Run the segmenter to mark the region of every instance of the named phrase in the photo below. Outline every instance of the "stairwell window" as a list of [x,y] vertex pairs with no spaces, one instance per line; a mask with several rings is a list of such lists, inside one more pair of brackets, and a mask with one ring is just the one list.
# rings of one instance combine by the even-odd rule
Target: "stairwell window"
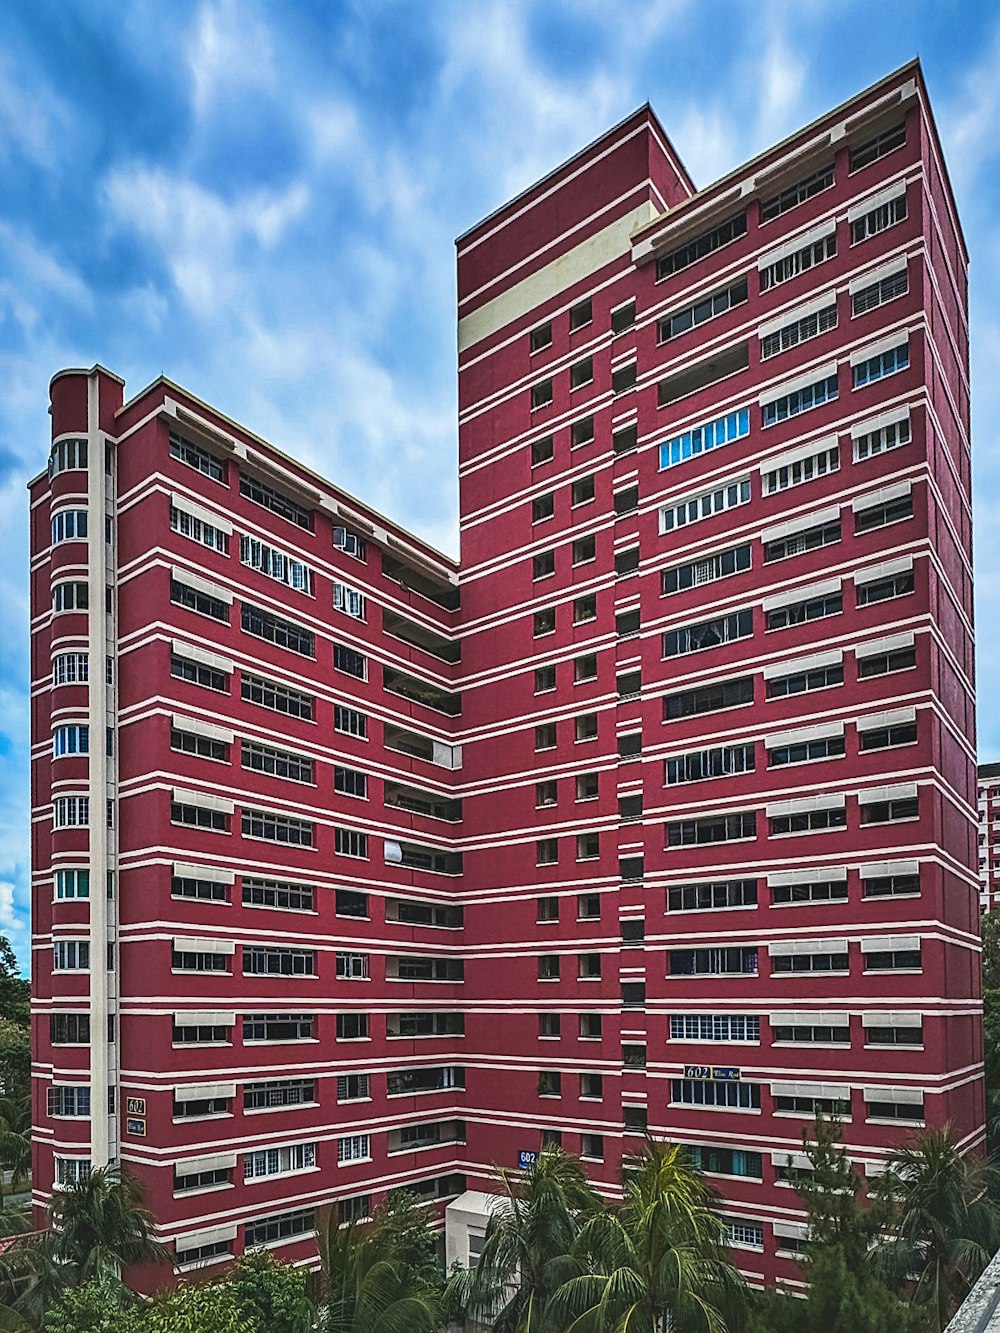
[[54,585],[53,590],[53,613],[88,610],[89,606],[89,590],[87,582],[61,582]]
[[569,326],[570,332],[574,332],[592,322],[593,317],[592,308],[592,298],[587,298],[573,305],[569,312]]
[[531,446],[531,464],[533,468],[552,461],[554,454],[554,443],[552,435],[534,442]]
[[532,385],[530,399],[532,411],[540,409],[551,405],[553,400],[553,384],[551,378]]
[[594,377],[593,358],[588,356],[570,367],[570,384],[571,390],[584,386],[593,382]]
[[531,330],[529,337],[530,352],[534,354],[551,346],[553,341],[551,321],[547,321]]
[[66,796],[55,798],[53,802],[53,828],[89,827],[89,796]]

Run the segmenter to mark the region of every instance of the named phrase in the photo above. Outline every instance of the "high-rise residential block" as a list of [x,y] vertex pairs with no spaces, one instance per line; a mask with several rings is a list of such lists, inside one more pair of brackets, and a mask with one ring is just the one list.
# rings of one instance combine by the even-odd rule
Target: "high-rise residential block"
[[582,1156],[599,1187],[613,1198],[622,1156],[650,1133],[684,1142],[718,1188],[741,1266],[761,1280],[796,1279],[803,1209],[786,1179],[816,1110],[840,1115],[851,1154],[871,1174],[912,1126],[950,1122],[968,1149],[983,1142],[974,696],[966,253],[919,67],[911,64],[703,191],[696,190],[650,108],[643,108],[458,240],[460,562],[454,563],[164,378],[125,402],[122,381],[100,368],[55,376],[49,472],[31,483],[36,1204],[92,1164],[120,1158],[140,1177],[182,1272],[264,1242],[295,1261],[309,1258],[315,1209],[334,1199],[355,1216],[397,1184],[448,1203],[448,1256],[468,1263],[480,1246],[497,1164],[516,1166],[553,1138]]

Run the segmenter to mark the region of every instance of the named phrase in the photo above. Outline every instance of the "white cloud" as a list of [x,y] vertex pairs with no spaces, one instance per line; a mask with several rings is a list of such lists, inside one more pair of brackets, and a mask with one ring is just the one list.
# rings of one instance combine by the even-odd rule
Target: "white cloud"
[[0,51],[0,160],[15,151],[44,168],[53,168],[61,158],[65,145],[65,139],[72,119],[68,106],[45,81],[34,75],[29,78],[14,72],[10,55]]
[[229,97],[255,91],[274,89],[277,81],[271,33],[268,27],[254,12],[250,0],[211,0],[201,5],[184,45],[192,80],[192,103],[197,116],[202,119]]

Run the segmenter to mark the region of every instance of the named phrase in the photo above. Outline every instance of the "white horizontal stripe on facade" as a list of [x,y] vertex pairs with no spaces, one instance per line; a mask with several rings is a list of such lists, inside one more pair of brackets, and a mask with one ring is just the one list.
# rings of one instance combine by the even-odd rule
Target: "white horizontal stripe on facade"
[[831,217],[808,231],[800,233],[780,246],[761,255],[757,261],[757,269],[761,271],[777,262],[827,238],[836,232],[836,217]]
[[182,1252],[231,1241],[236,1239],[238,1228],[236,1223],[226,1223],[209,1228],[179,1234],[174,1238],[176,1249]]
[[765,664],[761,669],[764,680],[841,664],[844,657],[844,649],[832,649],[791,660]]
[[862,952],[866,953],[877,952],[914,951],[920,949],[921,939],[920,935],[902,935],[898,936],[884,935],[885,936],[862,937],[860,941]]
[[234,1011],[196,1010],[189,1010],[185,1011],[173,1011],[173,1021],[179,1025],[210,1026],[217,1026],[230,1027],[235,1025],[236,1016]]
[[844,735],[845,725],[843,721],[821,723],[767,737],[765,741],[767,748],[776,748],[788,745],[792,745]]
[[851,502],[852,510],[856,513],[883,504],[910,494],[913,486],[912,480],[908,479],[885,486],[868,494],[856,497]]
[[906,270],[908,265],[908,259],[905,254],[898,256],[892,260],[851,279],[848,284],[848,293],[852,296],[857,292],[896,275]]
[[231,940],[224,940],[212,938],[184,937],[174,937],[172,943],[175,952],[208,953],[231,956],[235,953],[235,942]]
[[791,310],[787,310],[777,317],[758,327],[757,333],[759,338],[763,340],[767,336],[822,310],[834,305],[836,301],[836,294],[834,290],[824,295],[815,298]]
[[852,576],[853,581],[856,586],[912,570],[914,563],[913,555],[904,555],[854,572]]
[[843,794],[833,793],[822,793],[808,797],[802,797],[767,803],[765,807],[766,817],[771,818],[791,814],[845,808],[847,799]]
[[767,944],[767,949],[770,956],[807,956],[821,954],[831,954],[846,953],[848,949],[848,940],[841,938],[813,938],[815,939],[774,941]]
[[185,494],[175,491],[170,494],[170,503],[173,507],[186,513],[190,516],[228,535],[233,535],[233,525],[230,520],[194,501]]
[[234,600],[234,592],[200,576],[188,568],[183,566],[173,565],[170,570],[171,578],[207,595],[217,599],[227,604],[232,604]]
[[906,782],[860,790],[858,794],[860,804],[866,804],[887,801],[915,799],[918,794],[918,788],[916,782]]
[[232,730],[181,714],[173,713],[171,723],[174,729],[231,744],[235,738],[235,734]]
[[909,1087],[863,1087],[863,1094],[865,1102],[880,1102],[885,1101],[909,1104],[922,1104],[924,1100],[924,1094],[922,1089]]
[[792,870],[767,873],[767,883],[768,887],[791,885],[816,881],[844,882],[847,878],[847,867],[806,867]]
[[847,219],[849,223],[897,199],[905,196],[907,187],[905,181],[901,180],[895,182],[886,188],[858,202],[848,210]]
[[766,543],[838,520],[840,516],[840,505],[833,505],[821,510],[807,513],[761,531],[761,542]]
[[814,366],[809,370],[793,378],[771,386],[760,393],[757,400],[759,406],[763,407],[770,403],[808,387],[820,381],[837,376],[838,362],[834,361]]
[[173,654],[196,662],[200,664],[227,674],[232,674],[235,668],[233,660],[203,648],[190,645],[182,640],[174,638],[171,642],[171,649]]
[[190,805],[230,815],[234,812],[235,802],[229,799],[211,795],[207,793],[181,788],[173,787],[171,798],[173,802]]
[[174,862],[172,868],[173,876],[179,878],[193,878],[231,885],[235,883],[236,874],[233,870],[212,866],[181,862]]
[[219,1082],[217,1083],[200,1083],[175,1085],[173,1089],[175,1098],[182,1101],[189,1100],[231,1099],[236,1097],[237,1086],[235,1082]]
[[850,354],[850,364],[852,368],[864,362],[905,345],[909,339],[909,334],[905,331],[893,333],[875,342],[857,349]]
[[841,591],[842,582],[839,577],[811,584],[788,588],[782,592],[763,599],[761,605],[765,612],[788,605],[829,595]]
[[904,707],[861,716],[857,720],[857,727],[858,731],[864,731],[912,723],[916,720],[916,707]]
[[838,1100],[850,1098],[851,1092],[850,1085],[831,1083],[797,1082],[772,1082],[769,1087],[773,1096],[825,1098]]
[[221,1170],[227,1170],[235,1168],[237,1161],[237,1153],[219,1153],[212,1155],[193,1158],[179,1159],[176,1164],[180,1174],[191,1174]]
[[905,1011],[872,1011],[862,1014],[862,1024],[863,1028],[886,1027],[896,1027],[919,1028],[922,1024],[922,1016],[921,1012]]

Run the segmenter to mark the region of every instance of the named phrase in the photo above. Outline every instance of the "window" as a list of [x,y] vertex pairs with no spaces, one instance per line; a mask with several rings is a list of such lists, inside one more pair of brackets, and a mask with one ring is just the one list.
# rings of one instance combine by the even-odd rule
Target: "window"
[[756,879],[741,879],[729,881],[715,881],[673,885],[667,888],[667,907],[671,911],[718,910],[730,908],[756,906],[758,899],[758,888]]
[[365,1013],[345,1013],[337,1015],[336,1024],[336,1034],[338,1040],[367,1040],[369,1036],[369,1016]]
[[553,748],[557,745],[556,723],[539,724],[535,729],[535,750],[538,751]]
[[244,876],[242,880],[242,902],[245,907],[264,907],[297,911],[313,911],[315,907],[315,889],[313,885]]
[[753,611],[749,608],[667,632],[663,635],[662,654],[665,658],[706,650],[753,635]]
[[554,497],[551,493],[534,498],[532,502],[532,524],[541,522],[552,517],[554,512]]
[[551,405],[553,398],[552,380],[548,379],[531,386],[531,409],[536,410]]
[[629,452],[637,448],[638,440],[638,426],[634,424],[612,432],[612,446],[615,454]]
[[334,791],[362,799],[367,799],[368,794],[367,781],[367,775],[361,771],[339,765],[334,765]]
[[334,669],[361,680],[367,680],[367,660],[363,653],[336,643],[333,646],[333,661]]
[[536,865],[549,865],[558,863],[558,839],[541,839],[536,841]]
[[723,975],[731,974],[746,975],[758,975],[758,950],[756,946],[731,946],[668,950],[668,976]]
[[712,1174],[739,1177],[762,1179],[763,1174],[761,1153],[752,1151],[733,1149],[728,1147],[712,1147],[705,1145],[686,1145],[689,1158],[696,1170]]
[[553,665],[534,669],[534,691],[536,695],[554,690],[556,686],[556,669]]
[[367,561],[367,549],[365,540],[353,531],[341,525],[334,525],[332,532],[333,547],[360,561]]
[[843,613],[843,597],[841,592],[837,591],[805,598],[801,601],[788,604],[767,611],[765,619],[766,631],[772,631]]
[[[866,1111],[870,1120],[879,1119],[899,1120],[913,1123],[922,1124],[925,1118],[923,1096],[919,1095],[918,1099],[911,1099],[911,1089],[901,1090],[905,1097],[889,1089],[881,1090],[865,1090]],[[900,1100],[892,1100],[894,1094]]]
[[359,919],[368,919],[368,901],[367,894],[354,890],[337,888],[335,892],[335,915]]
[[243,768],[265,773],[290,780],[311,784],[314,782],[314,762],[307,757],[253,741],[243,740],[241,744],[241,763]]
[[841,524],[839,519],[812,526],[764,543],[764,557],[765,563],[775,562],[841,541]]
[[280,1013],[272,1014],[245,1014],[242,1021],[244,1042],[264,1041],[277,1042],[302,1041],[315,1039],[316,1019],[314,1015],[306,1014]]
[[753,771],[755,767],[755,745],[749,744],[718,747],[688,753],[666,761],[665,768],[665,781],[667,785],[675,785],[688,782],[699,781]]
[[313,719],[314,700],[311,696],[285,685],[244,673],[241,678],[241,695],[242,699],[290,716],[310,721]]
[[543,954],[538,956],[537,965],[537,977],[539,981],[559,980],[560,971],[560,956],[553,954]]
[[65,797],[56,797],[53,802],[53,826],[57,828],[78,827],[89,827],[89,796],[67,796]]
[[595,482],[593,476],[587,476],[573,483],[571,491],[571,502],[573,507],[578,506],[593,500],[595,496]]
[[335,835],[335,850],[337,854],[357,858],[366,859],[368,855],[368,835],[359,831],[342,827],[336,827],[334,831]]
[[370,1099],[370,1076],[365,1073],[360,1074],[352,1074],[337,1076],[337,1099],[338,1103],[366,1100]]
[[369,978],[369,955],[365,953],[351,952],[337,952],[336,957],[336,975],[339,980],[365,980]]
[[334,609],[363,622],[366,618],[366,599],[364,595],[352,587],[339,581],[333,581],[333,601]]
[[808,482],[838,470],[840,461],[839,443],[802,456],[796,456],[792,461],[780,463],[762,474],[762,490],[765,495],[770,495]]
[[600,1073],[582,1073],[580,1077],[580,1098],[586,1100],[601,1100],[603,1096],[603,1079]]
[[874,604],[913,592],[915,588],[914,573],[912,568],[856,585],[856,602],[859,607]]
[[865,898],[876,897],[919,895],[920,891],[919,872],[910,873],[904,872],[881,875],[869,875],[863,871],[863,894]]
[[208,901],[228,902],[230,894],[229,885],[218,881],[193,877],[173,875],[171,879],[171,896]]
[[315,1218],[312,1210],[304,1209],[247,1222],[245,1226],[245,1248],[248,1249],[299,1236],[311,1234],[315,1229]]
[[659,449],[659,466],[661,470],[674,466],[700,454],[723,446],[747,436],[750,430],[750,415],[748,407],[707,422],[695,428],[664,442]]
[[595,619],[597,614],[596,600],[596,594],[590,594],[573,600],[573,624],[585,623]]
[[81,1183],[88,1178],[91,1170],[91,1159],[55,1157],[55,1182],[60,1188],[64,1188]]
[[852,293],[852,315],[856,317],[875,309],[907,293],[908,289],[908,271],[905,265],[901,270],[882,278],[877,278],[868,285]]
[[221,598],[201,589],[196,588],[171,577],[170,582],[170,601],[174,604],[229,625],[229,604]]
[[809,1095],[785,1093],[775,1093],[774,1098],[775,1110],[779,1112],[811,1116],[822,1115],[841,1119],[849,1118],[851,1113],[850,1094],[848,1089],[844,1089],[842,1093],[827,1096],[820,1093]]
[[911,668],[916,664],[916,649],[911,645],[860,657],[862,649],[858,649],[858,674],[861,679],[873,676]]
[[597,654],[590,653],[574,659],[574,683],[583,683],[597,678],[598,672]]
[[718,711],[753,702],[754,696],[754,677],[749,676],[698,687],[665,696],[663,704],[663,714],[666,721]]
[[312,511],[258,479],[241,473],[239,487],[241,495],[300,528],[308,531],[312,531]]
[[313,585],[313,573],[308,565],[255,538],[244,535],[240,536],[240,556],[242,564],[272,579],[296,590],[311,594]]
[[570,388],[575,389],[593,382],[593,357],[587,357],[570,366]]
[[916,819],[919,813],[918,796],[908,796],[865,802],[861,805],[861,825],[868,825]]
[[536,911],[536,923],[546,923],[558,921],[559,917],[559,898],[552,896],[537,898]]
[[857,389],[889,376],[910,366],[908,342],[879,353],[852,366],[853,387]]
[[48,463],[48,475],[50,479],[61,472],[71,470],[85,470],[87,466],[88,452],[88,443],[86,439],[67,439],[58,442],[51,447]]
[[834,400],[838,397],[838,376],[834,373],[762,405],[762,419],[764,428],[770,426]]
[[574,723],[575,741],[580,742],[596,739],[598,735],[598,718],[596,713],[580,714],[575,718]]
[[569,328],[571,333],[592,322],[592,298],[586,298],[570,308],[569,315]]
[[316,954],[314,950],[283,947],[267,947],[259,945],[243,945],[243,974],[259,976],[316,976]]
[[589,416],[575,421],[570,428],[570,441],[572,450],[594,441],[595,436],[595,426],[593,417]]
[[172,654],[170,665],[171,676],[194,683],[202,687],[228,693],[229,687],[229,678],[226,673],[214,667]]
[[312,1103],[316,1100],[315,1093],[315,1082],[311,1079],[286,1079],[243,1084],[243,1100],[244,1110],[267,1110]]
[[359,711],[338,704],[334,706],[334,730],[363,739],[367,737],[367,717]]
[[633,299],[611,311],[610,325],[612,333],[617,335],[632,327],[635,322],[636,314],[636,301]]
[[203,973],[217,972],[229,973],[229,955],[208,949],[202,950],[184,948],[180,950],[175,942],[171,952],[171,967],[173,971],[187,971]]
[[671,1083],[671,1100],[675,1104],[744,1109],[760,1109],[760,1084],[745,1082],[722,1082],[673,1079]]
[[84,755],[89,753],[89,726],[79,724],[68,724],[55,727],[53,731],[53,757],[57,758],[69,755]]
[[540,1039],[558,1039],[560,1035],[560,1014],[539,1014],[538,1033]]
[[245,1181],[269,1176],[282,1175],[313,1168],[316,1164],[316,1146],[314,1142],[265,1149],[246,1153],[243,1157]]
[[742,211],[670,252],[657,257],[656,278],[659,281],[686,268],[745,234],[747,227],[746,212]]
[[54,876],[55,886],[55,896],[57,900],[80,899],[89,899],[89,869],[62,869],[56,871]]
[[90,1018],[88,1013],[50,1013],[49,1020],[50,1040],[53,1045],[90,1045]]
[[172,727],[170,737],[171,748],[178,751],[222,762],[229,762],[229,745],[221,740]]
[[561,1097],[561,1075],[558,1071],[548,1070],[539,1071],[537,1087],[537,1093],[539,1097]]
[[768,763],[770,767],[789,765],[845,755],[845,742],[843,734],[811,740],[806,740],[787,743],[768,748]]
[[865,1033],[865,1045],[870,1046],[904,1046],[918,1048],[923,1046],[923,1033],[922,1020],[919,1015],[905,1014],[863,1014],[862,1020]]
[[599,980],[601,976],[601,955],[596,953],[578,955],[578,980]]
[[261,839],[277,843],[310,847],[315,846],[315,829],[312,822],[269,811],[244,808],[242,814],[242,833],[244,837]]
[[696,302],[658,321],[658,338],[661,343],[667,341],[724,313],[733,307],[748,301],[748,285],[745,277],[730,286],[700,299]]
[[613,394],[618,395],[623,394],[635,386],[637,375],[637,362],[633,360],[624,365],[613,370],[611,383]]
[[709,555],[663,571],[661,589],[665,596],[726,578],[749,569],[751,565],[751,544],[745,544]]
[[54,685],[75,684],[87,683],[89,679],[89,659],[87,653],[78,653],[74,652],[57,654],[52,661],[52,679]]
[[850,149],[850,171],[855,171],[874,162],[905,143],[905,122],[901,122],[897,125],[884,131],[855,148]]
[[535,467],[551,461],[554,455],[554,442],[552,436],[547,436],[540,440],[533,442],[531,446],[531,466]]
[[751,486],[749,478],[743,478],[712,491],[705,492],[660,510],[660,529],[661,533],[690,525],[750,501],[751,495]]
[[768,699],[779,698],[843,684],[844,680],[843,665],[838,662],[829,665],[792,671],[787,675],[772,677],[767,680],[767,695]]
[[600,836],[598,832],[590,832],[577,835],[576,844],[576,857],[577,861],[598,859],[600,854]]
[[56,1085],[47,1088],[47,1114],[51,1117],[75,1117],[82,1118],[89,1117],[91,1113],[91,1092],[89,1086]]
[[784,283],[834,257],[837,251],[835,231],[831,231],[825,238],[809,243],[790,254],[785,255],[759,269],[760,291],[764,292]]
[[88,610],[89,605],[89,591],[87,582],[63,582],[53,585],[53,613]]
[[241,626],[243,631],[306,657],[315,658],[315,636],[312,632],[301,627],[272,613],[244,602],[241,607]]
[[173,1115],[175,1119],[186,1118],[199,1118],[203,1116],[231,1114],[230,1097],[225,1095],[198,1096],[194,1090],[175,1090],[173,1102]]
[[856,461],[862,461],[888,450],[908,443],[911,438],[911,429],[909,415],[882,426],[865,431],[854,438],[854,456]]
[[537,581],[555,573],[555,553],[551,550],[534,555],[532,565],[532,580]]
[[912,491],[906,494],[881,502],[877,502],[855,512],[855,532],[859,534],[909,518],[913,516],[913,504]]
[[[174,1170],[173,1190],[175,1194],[196,1190],[209,1189],[232,1184],[231,1168],[211,1168],[203,1170],[191,1170],[183,1163],[175,1163]],[[230,1242],[221,1241],[206,1247],[199,1247],[194,1251],[189,1250],[179,1251],[177,1257],[177,1263],[192,1262],[192,1258],[211,1257],[203,1253],[206,1248],[215,1253],[229,1253]]]
[[572,547],[572,562],[574,566],[594,560],[596,556],[596,539],[592,534],[575,540]]
[[[829,941],[827,951],[788,953],[776,954],[772,956],[772,974],[824,973],[849,970],[849,957],[846,941]],[[820,949],[820,944],[808,947]]]
[[755,1015],[712,1014],[699,1013],[695,1014],[675,1014],[670,1017],[670,1040],[758,1043],[760,1034],[760,1019]]
[[530,352],[535,353],[551,346],[552,342],[552,324],[550,320],[532,329],[529,336]]
[[536,809],[557,804],[557,783],[554,779],[536,783],[535,792],[535,798]]
[[846,811],[843,806],[795,811],[785,814],[770,816],[769,821],[769,831],[772,836],[779,836],[798,833],[829,830],[846,827]]
[[533,637],[540,637],[554,632],[556,627],[556,615],[555,608],[544,608],[533,613]]
[[51,540],[53,545],[72,540],[81,540],[87,538],[87,510],[63,510],[54,515],[51,521]]
[[895,940],[887,938],[884,942],[884,947],[878,947],[883,941],[867,940],[862,942],[865,971],[874,971],[920,970],[922,966],[921,948],[919,939],[915,937],[913,939]]
[[370,1137],[367,1133],[342,1137],[337,1140],[337,1150],[338,1164],[369,1160],[371,1156]]
[[770,197],[761,201],[760,208],[760,222],[765,223],[806,201],[834,184],[834,165],[830,164],[815,171],[801,180]]
[[224,482],[224,464],[220,459],[201,446],[185,439],[171,431],[169,437],[169,449],[171,457],[175,458],[213,480],[219,482]]
[[761,339],[761,358],[767,359],[837,327],[837,308],[834,300],[830,305],[800,318],[794,320],[776,330],[767,333]]
[[793,882],[773,884],[771,888],[771,900],[776,905],[787,905],[844,900],[848,897],[846,874],[843,879],[798,880]]

